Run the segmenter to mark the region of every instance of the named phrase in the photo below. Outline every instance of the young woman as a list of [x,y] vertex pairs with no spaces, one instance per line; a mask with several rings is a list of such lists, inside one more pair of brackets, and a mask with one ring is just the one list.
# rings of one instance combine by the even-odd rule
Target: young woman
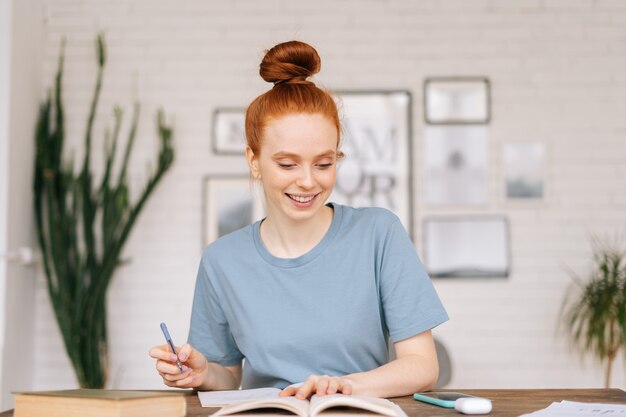
[[[305,398],[313,394],[323,395],[337,393],[393,397],[433,388],[438,375],[438,367],[431,329],[447,320],[447,315],[399,219],[389,211],[377,208],[354,208],[326,202],[335,184],[338,160],[344,156],[339,149],[340,125],[336,104],[330,95],[306,79],[320,70],[320,59],[315,49],[302,42],[292,41],[277,45],[267,52],[260,66],[261,77],[275,86],[254,100],[246,112],[247,159],[252,177],[261,183],[265,198],[267,216],[261,221],[222,237],[210,245],[203,254],[197,278],[188,343],[179,349],[178,358],[184,365],[182,373],[175,365],[177,357],[164,345],[152,348],[149,355],[157,360],[156,368],[167,386],[205,390],[219,390],[273,386],[283,389],[281,395]],[[394,343],[397,359],[389,362],[387,337]]]

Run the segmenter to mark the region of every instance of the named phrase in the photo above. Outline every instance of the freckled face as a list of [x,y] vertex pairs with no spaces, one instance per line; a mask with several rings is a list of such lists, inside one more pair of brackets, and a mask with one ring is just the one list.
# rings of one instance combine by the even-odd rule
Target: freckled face
[[336,170],[338,135],[335,125],[327,118],[319,114],[291,114],[272,121],[266,127],[260,149],[260,155],[254,155],[250,149],[247,150],[247,156],[252,175],[262,180],[266,200],[268,217],[273,216],[286,217],[295,221],[310,219],[321,213],[321,209],[333,190],[336,178]]

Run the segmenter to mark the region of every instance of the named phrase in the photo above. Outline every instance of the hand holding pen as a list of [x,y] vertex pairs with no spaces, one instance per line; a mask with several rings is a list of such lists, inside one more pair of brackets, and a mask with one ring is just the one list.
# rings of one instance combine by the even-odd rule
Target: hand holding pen
[[187,388],[194,388],[202,385],[207,366],[207,362],[204,356],[190,345],[186,344],[181,347],[176,348],[165,324],[162,322],[160,326],[167,343],[150,349],[149,354],[152,358],[157,359],[156,368],[164,383],[170,387]]
[[176,357],[176,364],[180,371],[183,372],[183,368],[181,363],[178,357],[178,354],[172,340],[165,323],[161,321],[160,326],[160,327],[165,337],[166,341],[170,347],[172,351]]

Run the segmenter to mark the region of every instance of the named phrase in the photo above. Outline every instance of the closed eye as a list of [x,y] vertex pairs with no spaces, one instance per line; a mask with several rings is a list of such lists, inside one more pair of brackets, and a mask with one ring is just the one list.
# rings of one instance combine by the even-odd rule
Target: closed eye
[[279,168],[288,169],[295,167],[295,164],[290,164],[278,163]]
[[318,167],[322,169],[326,169],[334,165],[332,164],[334,163],[327,163],[323,164],[318,164]]

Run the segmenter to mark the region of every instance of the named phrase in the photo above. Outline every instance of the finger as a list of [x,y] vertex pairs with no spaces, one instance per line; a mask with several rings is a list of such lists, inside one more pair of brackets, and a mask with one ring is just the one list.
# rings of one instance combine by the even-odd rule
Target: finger
[[166,379],[171,382],[175,382],[187,378],[192,371],[190,369],[185,372],[176,375],[168,374],[163,374],[163,379]]
[[192,374],[187,377],[183,379],[176,382],[176,387],[189,388],[196,387],[196,386],[200,385],[199,377],[196,374]]
[[[149,352],[149,356],[155,359],[167,360],[172,361],[172,354],[167,345],[163,345],[152,348]],[[176,360],[175,358],[174,361]]]
[[336,394],[339,388],[340,384],[339,380],[337,379],[332,379],[329,383],[329,384],[326,390],[326,393],[330,395],[335,394]]
[[313,375],[308,378],[305,382],[298,390],[296,394],[296,397],[300,399],[305,399],[311,395],[314,391],[318,378],[317,376]]
[[325,395],[328,388],[330,382],[328,377],[323,377],[318,380],[316,388],[316,394],[319,395]]
[[293,387],[289,386],[291,387],[287,387],[279,393],[279,396],[282,397],[293,396],[296,394],[297,390],[297,388]]
[[297,392],[295,396],[296,398],[301,399],[305,399],[309,397],[313,392],[314,390],[314,386],[305,386],[303,385]]
[[163,379],[173,382],[183,379],[187,377],[191,374],[192,370],[188,368],[183,372],[176,374],[160,373]]
[[179,348],[177,349],[178,353],[178,358],[181,362],[185,362],[191,355],[193,349],[191,345],[190,344],[186,344]]
[[175,383],[173,382],[168,381],[164,379],[163,382],[166,386],[173,387],[177,387]]
[[176,387],[176,382],[174,381],[169,381],[163,377],[163,375],[162,374],[163,379],[163,383],[167,386],[172,387]]
[[340,383],[339,390],[342,393],[346,395],[351,395],[352,393],[352,386],[351,382],[346,380],[342,380],[342,383]]
[[157,359],[156,366],[157,371],[161,373],[161,372],[171,374],[181,373],[178,367],[170,362],[166,361],[158,360]]
[[[177,365],[171,363],[166,361],[158,360],[156,364],[156,367],[157,371],[169,374],[177,374],[181,373],[181,372]],[[183,370],[185,369],[184,367]]]

